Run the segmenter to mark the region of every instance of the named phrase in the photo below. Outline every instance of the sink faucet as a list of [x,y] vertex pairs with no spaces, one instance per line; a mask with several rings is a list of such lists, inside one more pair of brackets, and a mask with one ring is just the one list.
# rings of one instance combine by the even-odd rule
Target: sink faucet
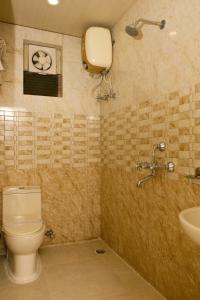
[[151,174],[145,177],[137,182],[137,187],[142,187],[143,183],[147,181],[153,177],[156,176],[156,171],[160,169],[161,170],[165,170],[169,172],[174,172],[175,168],[175,164],[172,162],[168,162],[165,164],[159,164],[156,160],[156,150],[158,150],[162,152],[166,150],[166,144],[163,142],[160,143],[153,146],[152,161],[150,162],[144,161],[140,161],[136,163],[136,167],[138,170],[145,169],[149,169],[151,170]]

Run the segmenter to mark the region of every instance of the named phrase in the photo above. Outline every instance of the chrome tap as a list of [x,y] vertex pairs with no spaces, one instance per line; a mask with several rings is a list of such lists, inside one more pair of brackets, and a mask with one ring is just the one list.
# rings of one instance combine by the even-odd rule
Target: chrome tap
[[175,168],[175,164],[172,162],[168,162],[165,164],[159,164],[156,159],[156,150],[158,150],[162,152],[166,150],[166,144],[163,142],[160,143],[153,146],[152,161],[150,162],[144,161],[140,161],[136,163],[136,167],[138,170],[145,169],[149,169],[151,170],[151,174],[142,179],[137,182],[137,187],[141,187],[144,182],[145,182],[156,175],[156,171],[159,170],[165,170],[169,172],[174,172]]
[[155,176],[155,174],[151,174],[147,176],[140,180],[138,180],[137,185],[137,187],[142,187],[142,184],[150,179]]
[[142,162],[143,161],[140,161],[136,163],[136,167],[138,170],[142,169],[146,169],[150,168],[150,163],[146,161]]

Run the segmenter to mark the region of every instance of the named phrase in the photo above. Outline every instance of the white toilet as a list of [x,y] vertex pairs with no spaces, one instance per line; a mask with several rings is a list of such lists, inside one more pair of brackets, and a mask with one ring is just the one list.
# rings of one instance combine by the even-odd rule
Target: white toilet
[[4,237],[7,248],[7,258],[5,262],[5,266],[8,277],[15,283],[22,284],[36,280],[39,276],[41,271],[41,265],[38,253],[38,249],[43,242],[45,231],[45,225],[42,220],[41,209],[41,191],[39,187],[35,186],[22,186],[18,187],[7,187],[3,189],[3,227]]

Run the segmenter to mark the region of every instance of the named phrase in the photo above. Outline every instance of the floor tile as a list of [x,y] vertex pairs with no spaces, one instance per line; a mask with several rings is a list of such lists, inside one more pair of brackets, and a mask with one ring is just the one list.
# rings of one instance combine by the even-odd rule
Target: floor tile
[[[36,281],[32,283],[24,285],[15,285],[9,281],[4,272],[3,263],[4,258],[0,257],[0,299],[7,300],[60,300],[141,300],[163,300],[165,299],[132,269],[101,240],[95,240],[86,242],[67,245],[62,245],[42,248],[40,251],[43,269],[41,277]],[[96,249],[105,249],[105,254],[99,254],[96,253]]]
[[95,250],[101,248],[105,248],[107,253],[112,253],[108,246],[102,241],[100,240],[92,240],[92,241],[76,243],[77,244],[61,245],[63,246],[58,245],[47,247],[42,248],[40,249],[40,253],[43,265],[48,266],[46,265],[64,264],[73,263],[77,263],[89,260],[95,258],[96,256]]

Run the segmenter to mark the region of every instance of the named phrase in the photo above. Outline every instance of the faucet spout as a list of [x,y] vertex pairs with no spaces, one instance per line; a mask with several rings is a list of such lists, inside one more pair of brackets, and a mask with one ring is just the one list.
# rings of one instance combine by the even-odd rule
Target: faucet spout
[[143,183],[149,180],[155,176],[155,173],[153,173],[145,177],[137,182],[137,187],[142,187]]

